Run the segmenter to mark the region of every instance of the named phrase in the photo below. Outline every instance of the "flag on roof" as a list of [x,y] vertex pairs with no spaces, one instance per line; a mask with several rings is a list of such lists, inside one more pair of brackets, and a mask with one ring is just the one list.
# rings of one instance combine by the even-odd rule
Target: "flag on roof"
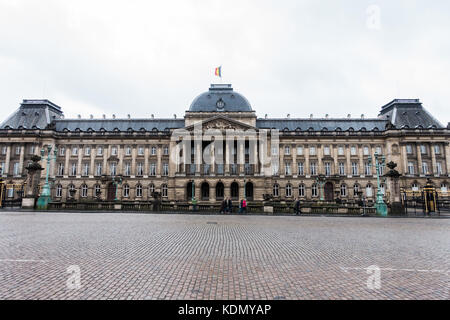
[[221,66],[216,68],[215,69],[215,76],[221,77],[222,76],[221,69],[222,67]]

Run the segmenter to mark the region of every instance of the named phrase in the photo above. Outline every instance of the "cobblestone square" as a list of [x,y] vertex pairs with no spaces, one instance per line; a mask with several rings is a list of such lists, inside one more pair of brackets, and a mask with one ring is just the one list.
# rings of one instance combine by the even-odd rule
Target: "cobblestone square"
[[[450,219],[407,219],[316,217],[164,215],[116,213],[46,213],[2,212],[0,216],[0,299],[271,299],[449,299]],[[71,266],[79,266],[81,287],[77,289],[67,285],[73,275]],[[367,286],[376,273],[371,272],[371,265],[379,268],[379,289]]]

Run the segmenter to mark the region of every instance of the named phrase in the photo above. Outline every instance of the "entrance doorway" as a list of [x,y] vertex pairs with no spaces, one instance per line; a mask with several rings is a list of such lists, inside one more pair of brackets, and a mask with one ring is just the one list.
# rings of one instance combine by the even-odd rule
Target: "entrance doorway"
[[238,200],[239,198],[239,186],[237,182],[233,182],[231,185],[231,196],[232,200]]
[[245,198],[249,201],[253,201],[254,193],[253,187],[253,183],[249,182],[247,184],[246,182],[246,187],[245,191],[246,193]]
[[334,201],[334,187],[333,183],[329,182],[327,182],[324,186],[324,193],[325,201],[331,202]]
[[107,201],[114,201],[116,197],[116,185],[112,183],[111,182],[108,186],[107,191]]
[[210,189],[209,184],[205,182],[201,185],[201,199],[204,201],[208,201],[209,199],[210,193],[209,195]]

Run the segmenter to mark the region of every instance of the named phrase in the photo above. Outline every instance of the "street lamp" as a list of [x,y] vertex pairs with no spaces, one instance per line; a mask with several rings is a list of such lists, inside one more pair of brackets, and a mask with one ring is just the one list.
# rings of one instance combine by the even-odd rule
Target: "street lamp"
[[[383,216],[387,216],[387,206],[383,198],[383,193],[381,189],[381,183],[380,176],[381,168],[385,166],[385,157],[382,155],[380,155],[377,153],[374,154],[375,158],[375,164],[377,179],[377,188],[376,207],[377,213]],[[369,167],[371,167],[373,163],[373,161],[371,157],[369,157],[368,162]]]
[[[37,205],[38,209],[44,209],[44,210],[48,208],[48,204],[51,200],[51,193],[49,183],[49,175],[50,161],[52,160],[56,160],[57,154],[57,149],[55,145],[54,149],[52,145],[47,145],[47,157],[46,162],[47,160],[46,171],[46,177],[45,182],[42,193],[41,194],[38,199]],[[45,149],[44,146],[41,150],[41,155],[43,159],[45,154]],[[53,150],[53,157],[51,154],[52,148]]]

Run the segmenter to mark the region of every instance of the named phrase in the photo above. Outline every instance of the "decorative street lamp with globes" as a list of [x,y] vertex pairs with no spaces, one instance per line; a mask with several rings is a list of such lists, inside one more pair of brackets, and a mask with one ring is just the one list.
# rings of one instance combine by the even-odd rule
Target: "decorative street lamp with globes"
[[[38,199],[37,206],[38,209],[45,210],[48,208],[48,205],[51,200],[51,193],[49,183],[49,175],[50,161],[52,160],[56,160],[57,154],[57,149],[55,145],[54,149],[52,145],[47,145],[47,155],[46,176],[45,183],[43,187],[43,190]],[[41,148],[41,154],[42,158],[44,158],[45,152],[45,148]],[[53,150],[53,157],[51,154],[52,148]]]

